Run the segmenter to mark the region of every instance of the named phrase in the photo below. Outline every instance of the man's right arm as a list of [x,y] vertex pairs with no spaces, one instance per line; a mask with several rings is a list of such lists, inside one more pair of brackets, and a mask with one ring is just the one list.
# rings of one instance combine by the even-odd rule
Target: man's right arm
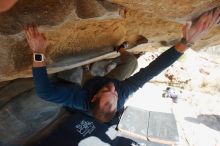
[[80,86],[76,84],[52,84],[49,79],[47,74],[45,57],[44,56],[46,53],[46,48],[47,42],[46,38],[43,34],[38,31],[37,27],[33,25],[30,25],[25,28],[25,34],[29,45],[33,53],[33,68],[32,68],[34,83],[35,83],[36,91],[37,95],[44,99],[45,100],[61,104],[67,106],[71,108],[75,108],[81,110],[87,110],[88,108],[88,104],[86,96],[86,92]]

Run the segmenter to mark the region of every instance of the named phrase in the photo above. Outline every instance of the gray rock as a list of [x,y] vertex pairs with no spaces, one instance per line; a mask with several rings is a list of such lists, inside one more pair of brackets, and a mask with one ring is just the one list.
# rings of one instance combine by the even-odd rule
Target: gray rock
[[150,114],[148,130],[148,137],[149,141],[154,142],[155,142],[172,145],[177,144],[179,141],[179,137],[177,129],[176,121],[174,115],[170,113],[166,113],[158,112],[151,111]]
[[74,68],[70,70],[62,71],[64,72],[59,72],[57,75],[57,77],[66,81],[79,84],[80,85],[81,85],[82,77],[83,69],[80,67],[76,68]]
[[3,106],[12,99],[16,96],[24,92],[33,88],[34,87],[32,79],[19,79],[12,81],[9,83],[7,83],[7,85],[2,87],[1,89],[0,87],[0,109]]
[[149,119],[149,111],[146,111],[142,109],[137,108],[130,106],[128,107],[127,107],[122,116],[118,126],[118,129],[123,132],[133,136],[136,137],[141,137],[143,139],[147,140],[148,123]]
[[21,145],[37,132],[41,129],[43,128],[53,121],[57,116],[60,111],[60,106],[59,106],[55,104],[44,101],[36,96],[34,90],[30,91],[18,96],[12,101],[5,106],[0,110],[0,140],[1,146],[9,146],[14,145],[18,146]]

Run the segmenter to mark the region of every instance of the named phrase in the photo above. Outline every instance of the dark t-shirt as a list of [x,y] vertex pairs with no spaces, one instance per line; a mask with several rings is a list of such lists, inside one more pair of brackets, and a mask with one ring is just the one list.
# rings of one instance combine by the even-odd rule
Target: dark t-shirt
[[91,117],[88,116],[79,112],[77,112],[73,114],[73,115],[65,117],[64,118],[62,123],[60,123],[59,127],[54,130],[46,137],[42,139],[32,146],[97,146],[95,145],[101,146],[99,145],[106,146],[133,146],[131,145],[139,146],[138,141],[137,140],[124,137],[121,133],[116,130],[115,131],[115,126],[108,126],[104,124],[100,123]]

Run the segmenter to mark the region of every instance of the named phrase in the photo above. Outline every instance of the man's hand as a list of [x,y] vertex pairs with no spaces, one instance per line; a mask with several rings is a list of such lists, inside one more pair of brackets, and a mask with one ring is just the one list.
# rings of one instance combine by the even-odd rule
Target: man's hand
[[181,42],[175,45],[175,47],[177,51],[182,53],[188,48],[187,44],[192,44],[194,43],[207,33],[218,23],[219,23],[220,19],[220,7],[219,7],[205,13],[198,18],[194,23],[190,22],[189,22],[184,26],[183,31],[183,37],[185,41],[186,42]]
[[183,35],[187,42],[192,43],[193,43],[198,40],[212,29],[220,20],[220,7],[215,9],[214,9],[205,13],[199,17],[199,18],[196,22],[192,23],[193,22],[188,22],[184,28],[183,29]]
[[[25,35],[29,45],[32,50],[33,53],[39,53],[44,55],[44,57],[46,52],[47,42],[46,38],[41,32],[40,34],[36,26],[37,25],[30,25],[26,27],[25,28]],[[45,60],[41,62],[38,62],[33,60],[33,67],[41,67],[46,66],[46,64]]]
[[43,34],[39,32],[36,25],[30,25],[26,27],[25,28],[25,35],[29,45],[32,50],[33,53],[40,53],[45,54],[46,52],[47,42],[46,38]]

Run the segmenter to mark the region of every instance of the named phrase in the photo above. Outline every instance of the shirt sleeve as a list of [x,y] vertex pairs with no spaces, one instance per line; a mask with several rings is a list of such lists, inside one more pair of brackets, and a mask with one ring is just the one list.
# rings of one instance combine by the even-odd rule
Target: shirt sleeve
[[56,103],[61,104],[68,107],[73,108],[80,110],[86,111],[88,108],[88,104],[86,96],[86,93],[79,85],[75,84],[69,84],[65,83],[61,84],[52,84],[49,79],[47,73],[46,67],[33,67],[32,70],[35,87],[37,95],[44,100]]
[[121,87],[123,91],[123,97],[128,98],[129,95],[136,91],[140,88],[147,82],[160,73],[165,69],[174,63],[174,62],[183,54],[177,51],[176,51],[175,47],[171,47],[171,48],[165,51],[146,67],[141,69],[139,72],[127,79],[121,82]]

